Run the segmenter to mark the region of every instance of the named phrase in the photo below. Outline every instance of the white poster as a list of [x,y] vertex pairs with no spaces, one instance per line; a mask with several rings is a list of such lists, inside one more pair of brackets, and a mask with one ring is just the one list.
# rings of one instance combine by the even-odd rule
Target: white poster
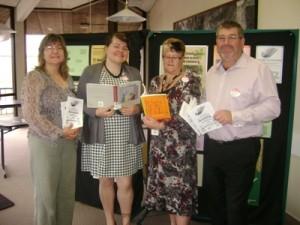
[[203,185],[203,154],[197,154],[197,186],[200,187]]
[[256,58],[261,61],[268,65],[272,73],[275,80],[278,84],[282,83],[282,75],[283,61],[284,47],[282,46],[256,46]]

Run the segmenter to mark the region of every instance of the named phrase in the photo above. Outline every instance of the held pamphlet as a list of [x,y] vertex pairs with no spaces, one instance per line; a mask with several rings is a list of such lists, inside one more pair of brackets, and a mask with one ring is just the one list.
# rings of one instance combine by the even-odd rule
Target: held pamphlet
[[69,96],[65,102],[61,102],[62,123],[62,126],[63,128],[72,125],[72,128],[78,128],[83,126],[83,100],[78,98],[72,97]]
[[141,100],[144,112],[144,114],[158,120],[170,119],[171,117],[168,99],[166,94],[150,94],[148,95],[143,95],[141,96]]
[[113,105],[115,109],[120,109],[124,105],[140,104],[141,82],[139,81],[130,81],[125,84],[119,85],[111,85],[92,83],[87,83],[86,89],[87,91],[87,107],[90,108],[107,107]]
[[185,101],[182,106],[179,114],[193,129],[198,135],[203,135],[206,133],[219,128],[222,127],[222,124],[215,120],[214,120],[213,116],[214,114],[214,110],[210,102],[205,102],[199,105],[195,105],[194,103],[187,104]]

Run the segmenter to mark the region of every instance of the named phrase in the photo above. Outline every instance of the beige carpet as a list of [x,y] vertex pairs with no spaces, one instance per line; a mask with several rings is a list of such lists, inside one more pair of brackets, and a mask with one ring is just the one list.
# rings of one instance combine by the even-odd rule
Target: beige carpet
[[[22,128],[5,134],[5,157],[8,177],[4,180],[2,170],[0,173],[0,193],[15,203],[15,205],[6,209],[0,210],[0,225],[33,225],[33,197],[31,179],[29,168],[29,153],[27,145],[27,128]],[[73,222],[73,225],[105,225],[103,212],[99,209],[77,202],[75,206]],[[143,225],[168,225],[169,223],[168,216],[162,213],[149,213],[142,222]],[[299,222],[287,215],[285,225],[299,225]],[[193,220],[190,225],[207,225],[207,223],[201,223]],[[120,216],[116,214],[118,225],[121,225],[120,220]]]
[[0,225],[16,225],[20,224],[28,225],[32,225],[33,205],[33,198],[31,181],[29,171],[29,157],[27,145],[26,128],[22,128],[9,133],[5,134],[5,155],[7,178],[5,179],[3,178],[3,174],[1,169],[0,178],[0,192],[15,203],[13,207],[0,211]]
[[[33,225],[33,196],[30,172],[29,167],[29,151],[27,145],[27,128],[22,128],[5,134],[5,156],[7,172],[8,177],[4,180],[2,170],[0,173],[0,193],[7,197],[15,203],[15,205],[9,208],[0,211],[0,225]],[[73,225],[105,225],[103,212],[99,209],[77,202],[75,207],[74,214]],[[168,216],[161,213],[149,213],[143,221],[142,225],[162,225],[169,224]],[[190,225],[204,225],[204,223],[193,221]],[[120,216],[116,214],[118,225],[120,225]]]

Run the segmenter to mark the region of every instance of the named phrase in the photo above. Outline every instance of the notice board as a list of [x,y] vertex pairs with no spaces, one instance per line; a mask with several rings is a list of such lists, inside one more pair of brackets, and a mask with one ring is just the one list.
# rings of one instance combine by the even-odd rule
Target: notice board
[[[297,47],[298,34],[298,30],[245,30],[245,37],[246,40],[244,52],[267,63],[272,71],[277,84],[279,95],[281,102],[281,115],[270,123],[264,125],[264,134],[261,138],[262,147],[261,156],[257,164],[256,178],[248,201],[250,214],[250,220],[252,224],[274,224],[282,225],[284,221],[287,188],[292,135],[295,92],[296,84]],[[161,68],[161,45],[166,38],[175,37],[184,41],[187,47],[186,65],[195,70],[200,75],[201,79],[205,79],[206,72],[218,59],[215,49],[215,33],[211,31],[167,31],[165,32],[150,32],[148,35],[146,53],[148,55],[146,63],[146,82],[149,83],[153,77],[162,73]],[[199,203],[198,214],[192,217],[197,220],[209,220],[207,198],[205,182],[199,181]],[[198,152],[198,167],[203,165],[202,155],[205,154],[205,149]],[[193,48],[198,50],[193,53]],[[198,172],[203,172],[199,167]],[[202,60],[198,60],[200,56]]]

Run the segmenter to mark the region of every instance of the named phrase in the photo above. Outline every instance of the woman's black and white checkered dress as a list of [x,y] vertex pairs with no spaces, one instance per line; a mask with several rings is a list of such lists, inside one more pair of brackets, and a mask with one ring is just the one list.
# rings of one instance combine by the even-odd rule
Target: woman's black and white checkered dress
[[[143,165],[142,160],[141,145],[128,144],[130,128],[130,118],[119,114],[115,114],[112,117],[104,118],[105,144],[88,144],[82,143],[81,167],[82,171],[90,172],[94,178],[105,177],[110,177],[129,176],[141,169]],[[121,79],[127,76],[123,76],[116,78],[110,75],[103,66],[100,77],[101,77],[99,82],[105,84],[114,84],[119,85],[127,82],[126,79]]]

